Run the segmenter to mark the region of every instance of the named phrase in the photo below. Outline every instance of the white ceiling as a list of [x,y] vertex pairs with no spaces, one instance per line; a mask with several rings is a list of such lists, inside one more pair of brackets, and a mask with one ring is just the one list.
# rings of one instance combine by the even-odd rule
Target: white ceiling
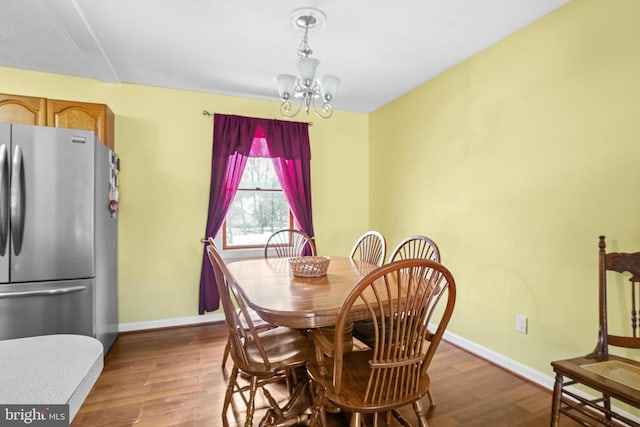
[[288,23],[290,12],[299,7],[318,7],[328,16],[324,29],[309,33],[309,44],[320,61],[318,74],[337,74],[342,81],[333,105],[340,110],[369,113],[564,4],[570,0],[194,0],[2,0],[0,7],[0,65],[91,78],[113,83],[133,83],[277,101],[277,93],[272,78],[279,73],[294,73],[294,62],[302,33],[293,29]]

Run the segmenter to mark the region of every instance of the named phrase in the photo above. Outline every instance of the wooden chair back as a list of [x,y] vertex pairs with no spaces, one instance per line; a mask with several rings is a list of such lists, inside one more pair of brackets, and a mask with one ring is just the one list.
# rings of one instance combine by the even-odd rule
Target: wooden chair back
[[[556,374],[552,399],[551,426],[556,427],[560,425],[560,415],[563,414],[577,421],[582,425],[594,426],[606,425],[640,426],[640,424],[614,405],[616,401],[625,403],[636,408],[640,408],[640,383],[636,374],[640,369],[640,362],[635,358],[624,357],[618,354],[609,354],[610,346],[636,349],[640,348],[638,311],[640,307],[640,252],[628,253],[606,252],[605,236],[599,236],[599,246],[598,315],[599,323],[598,341],[593,353],[568,359],[552,361],[551,364]],[[608,312],[610,308],[617,318],[624,319],[619,323],[609,323]],[[574,387],[578,384],[589,392],[585,393],[578,393]],[[625,322],[623,313],[631,313]],[[622,273],[615,276],[612,272]]]
[[213,271],[225,317],[225,322],[228,329],[231,346],[230,352],[235,365],[240,369],[246,372],[255,372],[257,365],[260,371],[260,366],[250,362],[247,352],[249,344],[262,358],[265,372],[270,369],[270,362],[250,314],[250,311],[241,291],[238,287],[235,280],[217,251],[211,239],[207,248],[207,252]]
[[[606,252],[605,236],[599,236],[599,331],[598,342],[593,354],[597,356],[609,355],[609,346],[640,349],[640,252],[632,253],[626,253]],[[619,291],[619,295],[628,295],[630,318],[623,324],[628,325],[625,332],[611,334],[609,330],[607,302],[608,289],[614,286],[629,288]],[[607,281],[607,274],[610,270],[620,273],[631,273],[627,280]]]
[[[414,258],[431,260],[436,262],[440,262],[440,255],[439,250],[434,241],[425,236],[416,235],[408,237],[401,241],[392,252],[388,262],[398,261],[397,260]],[[362,343],[370,347],[372,346],[373,326],[369,320],[354,321],[353,336]],[[429,398],[433,406],[434,402],[432,394],[429,391]]]
[[401,241],[396,247],[389,258],[389,263],[397,260],[413,258],[428,259],[436,262],[440,262],[440,252],[436,243],[431,239],[425,236],[417,235],[408,237]]
[[[375,326],[375,338],[369,363],[358,368],[368,370],[368,381],[359,392],[368,405],[382,405],[423,396],[427,391],[419,388],[424,382],[419,379],[425,375],[453,312],[456,294],[455,282],[450,272],[443,265],[428,260],[410,259],[393,262],[377,269],[360,280],[344,301],[339,314],[336,327],[336,336],[342,336],[351,319],[351,313],[355,306],[360,310],[365,307],[368,315]],[[333,367],[333,387],[336,394],[340,393],[344,376],[343,367],[344,345],[343,340],[335,340],[335,359]]]
[[264,258],[275,257],[279,258],[294,257],[298,257],[306,255],[316,256],[316,249],[312,238],[302,231],[294,229],[285,229],[274,232],[269,238],[264,248]]
[[350,253],[349,258],[380,266],[382,265],[386,256],[386,241],[382,234],[376,231],[368,231],[358,238]]

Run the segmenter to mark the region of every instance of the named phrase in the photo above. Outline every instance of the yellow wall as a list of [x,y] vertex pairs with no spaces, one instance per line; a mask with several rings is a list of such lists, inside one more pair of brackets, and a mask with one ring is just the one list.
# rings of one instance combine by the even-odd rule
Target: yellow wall
[[[0,67],[0,92],[108,104],[115,114],[115,145],[121,160],[119,235],[119,322],[125,323],[197,316],[200,267],[209,193],[212,129],[212,119],[201,114],[204,109],[214,112],[278,119],[278,103],[128,84],[105,84],[93,80]],[[368,172],[368,116],[337,111],[329,121],[313,118],[314,125],[310,129],[312,149],[312,185],[315,229],[320,253],[348,253],[357,236],[368,228],[368,194],[366,187]],[[344,183],[362,182],[363,186],[355,191]]]
[[[640,28],[637,24],[640,8],[638,0],[578,0],[568,4],[370,115],[371,226],[384,232],[391,247],[405,235],[420,233],[430,236],[440,245],[444,263],[452,270],[458,285],[458,299],[450,331],[550,375],[550,360],[587,353],[595,346],[597,327],[597,246],[599,234],[606,234],[610,250],[640,251]],[[529,334],[515,332],[516,313],[529,317]]]

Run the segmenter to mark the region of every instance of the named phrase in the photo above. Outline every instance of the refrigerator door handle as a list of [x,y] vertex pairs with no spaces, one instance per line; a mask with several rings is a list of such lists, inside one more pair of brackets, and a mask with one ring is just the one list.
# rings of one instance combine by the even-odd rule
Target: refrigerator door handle
[[2,144],[0,147],[0,256],[5,256],[7,252],[7,248],[9,228],[9,196],[10,192],[9,183],[9,168],[8,149],[6,144]]
[[23,297],[28,296],[42,296],[53,295],[66,294],[83,291],[88,288],[85,286],[74,286],[76,287],[71,287],[55,289],[43,290],[24,291],[12,292],[0,292],[0,299],[9,298]]
[[11,236],[15,255],[19,255],[22,249],[24,230],[25,191],[24,184],[25,178],[22,149],[16,145],[13,156],[11,178],[11,201],[10,205],[11,209]]

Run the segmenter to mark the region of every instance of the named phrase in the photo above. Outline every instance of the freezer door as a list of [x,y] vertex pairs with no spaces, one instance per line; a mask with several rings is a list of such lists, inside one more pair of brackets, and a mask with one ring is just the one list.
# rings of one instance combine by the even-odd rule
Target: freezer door
[[9,159],[11,132],[11,128],[9,123],[0,123],[0,283],[5,283],[9,281],[9,261],[10,257],[9,252],[9,194],[10,189],[9,176]]
[[27,337],[31,336],[68,333],[93,336],[93,291],[94,283],[93,279],[55,282],[45,282],[32,284],[0,285],[0,340]]
[[11,166],[11,199],[10,206],[11,228],[10,238],[11,244],[10,279],[12,283],[94,277],[94,163],[95,135],[88,131],[13,124],[12,129]]

